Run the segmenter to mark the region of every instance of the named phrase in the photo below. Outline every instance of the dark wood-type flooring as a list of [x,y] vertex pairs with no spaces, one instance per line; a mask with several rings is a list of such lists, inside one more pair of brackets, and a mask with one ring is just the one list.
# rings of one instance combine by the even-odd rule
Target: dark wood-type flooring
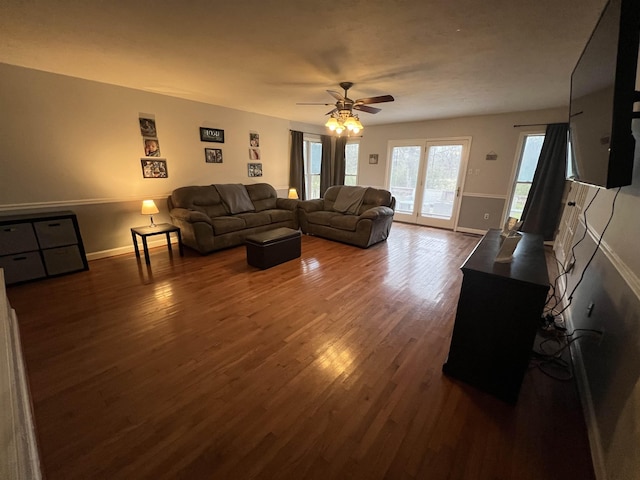
[[574,382],[555,381],[533,367],[526,375],[518,404],[513,406],[442,375],[441,368],[447,356],[462,275],[459,268],[480,237],[395,223],[388,241],[365,250],[322,239],[302,236],[302,258],[262,271],[246,265],[244,246],[203,256],[187,249],[185,257],[169,256],[166,247],[152,248],[150,268],[130,254],[90,262],[90,271],[8,288],[8,296],[18,315],[30,383],[43,468],[48,480],[67,479],[495,479],[514,480],[593,479],[586,429]]

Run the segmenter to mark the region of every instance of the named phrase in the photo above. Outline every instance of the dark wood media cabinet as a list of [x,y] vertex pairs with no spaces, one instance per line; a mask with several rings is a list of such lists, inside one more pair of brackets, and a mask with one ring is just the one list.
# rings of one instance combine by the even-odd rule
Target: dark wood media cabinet
[[444,373],[489,393],[511,404],[516,403],[524,375],[527,370],[533,345],[549,289],[549,282],[542,236],[524,233],[516,249],[511,263],[495,263],[494,259],[500,247],[500,230],[491,229],[482,239],[461,267],[463,279],[448,358],[443,366]]
[[58,212],[0,216],[0,268],[3,268],[6,284],[14,284],[86,270],[89,268],[76,216],[72,211],[62,211]]

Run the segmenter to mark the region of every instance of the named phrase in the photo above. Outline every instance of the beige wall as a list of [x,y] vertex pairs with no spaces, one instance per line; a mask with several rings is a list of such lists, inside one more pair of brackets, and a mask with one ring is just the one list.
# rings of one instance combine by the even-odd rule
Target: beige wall
[[[0,199],[0,212],[57,210],[70,209],[77,212],[87,252],[115,253],[132,249],[129,231],[130,226],[143,225],[149,220],[139,214],[141,199],[154,198],[161,212],[155,220],[168,221],[165,198],[176,187],[195,184],[268,182],[281,192],[287,192],[289,176],[289,121],[181,99],[7,65],[0,64]],[[155,117],[162,156],[167,161],[168,179],[143,179],[140,161],[144,151],[138,120],[140,114]],[[249,178],[247,174],[249,131],[259,131],[264,177]],[[225,130],[225,143],[200,142],[199,131],[201,125]],[[222,164],[205,163],[204,147],[222,148],[224,159]],[[313,127],[295,123],[295,128],[313,132]]]
[[[465,176],[459,223],[458,227],[463,230],[477,230],[500,227],[505,214],[512,184],[521,134],[525,133],[544,132],[544,126],[522,127],[514,128],[514,125],[566,122],[568,118],[568,111],[565,107],[547,110],[418,122],[379,126],[365,126],[360,144],[359,163],[359,183],[363,185],[384,186],[388,163],[388,141],[407,139],[427,139],[432,140],[453,137],[468,136],[472,138],[467,171],[474,172]],[[368,164],[368,156],[373,153],[379,153],[379,162],[376,166]],[[486,156],[489,152],[498,154],[497,160],[486,160]],[[488,209],[477,209],[477,202],[482,202]],[[485,221],[483,215],[490,212],[490,222]],[[500,203],[501,207],[496,209],[496,202]]]

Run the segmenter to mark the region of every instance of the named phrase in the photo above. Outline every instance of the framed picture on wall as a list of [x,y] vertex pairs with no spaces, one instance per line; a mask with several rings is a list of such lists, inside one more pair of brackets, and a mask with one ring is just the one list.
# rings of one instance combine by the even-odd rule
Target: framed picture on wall
[[143,178],[168,178],[168,173],[166,160],[156,159],[143,158],[141,161],[143,176]]
[[251,177],[262,177],[262,163],[248,163],[248,176]]
[[151,137],[156,137],[157,133],[155,120],[151,118],[140,117],[139,120],[140,128],[142,136]]
[[378,154],[370,154],[369,157],[369,164],[378,164]]
[[200,140],[204,142],[211,142],[224,143],[224,130],[202,127],[200,127]]
[[219,149],[205,148],[205,159],[206,163],[223,163],[223,160],[222,149]]
[[156,138],[143,138],[144,152],[146,157],[160,157],[161,155],[159,144],[159,140]]

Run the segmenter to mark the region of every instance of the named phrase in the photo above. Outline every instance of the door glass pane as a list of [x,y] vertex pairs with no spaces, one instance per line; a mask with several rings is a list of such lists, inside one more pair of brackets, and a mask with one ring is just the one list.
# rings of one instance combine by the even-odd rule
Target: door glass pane
[[417,182],[420,158],[422,146],[405,146],[403,147],[393,147],[392,151],[390,181],[390,191],[396,199],[396,211],[404,213],[412,213],[414,209],[415,193]]
[[452,216],[462,155],[462,145],[444,145],[442,146],[430,146],[428,154],[427,165],[422,204],[421,215],[449,220]]

